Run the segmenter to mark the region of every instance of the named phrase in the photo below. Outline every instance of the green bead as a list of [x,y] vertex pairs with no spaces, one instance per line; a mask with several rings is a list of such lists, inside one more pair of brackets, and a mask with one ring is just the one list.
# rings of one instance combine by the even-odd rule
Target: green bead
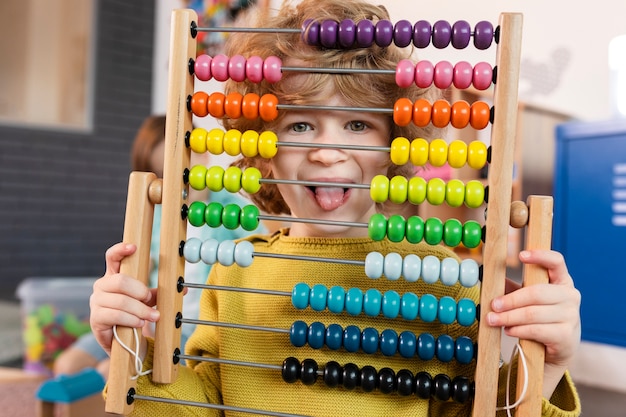
[[370,217],[368,225],[368,234],[370,238],[374,241],[379,241],[383,240],[386,236],[387,228],[387,220],[384,215],[380,213],[376,213]]
[[467,207],[472,208],[477,208],[481,206],[485,200],[485,190],[484,186],[480,181],[476,180],[471,180],[466,184],[465,197],[465,203]]
[[195,165],[190,169],[189,174],[188,180],[189,184],[193,189],[198,190],[202,190],[206,188],[206,178],[207,168],[202,165]]
[[242,172],[240,168],[231,166],[225,170],[224,175],[223,183],[226,190],[232,193],[238,193],[242,187],[241,182]]
[[222,190],[224,186],[223,184],[224,176],[224,168],[220,166],[212,166],[207,169],[206,176],[206,185],[209,190],[214,192],[218,192]]
[[214,228],[218,227],[222,225],[222,218],[223,208],[222,204],[216,202],[212,202],[207,205],[204,213],[204,217],[206,224],[210,227]]
[[249,194],[255,194],[260,190],[261,186],[260,180],[262,177],[261,171],[254,167],[249,167],[244,170],[241,177],[241,184],[243,189]]
[[203,226],[205,223],[205,209],[206,205],[200,201],[194,201],[189,205],[188,212],[187,216],[190,224],[197,227]]
[[389,217],[387,223],[387,236],[390,241],[395,242],[400,242],[404,240],[406,228],[406,220],[400,215],[396,214]]
[[421,204],[425,201],[426,197],[426,193],[427,183],[425,179],[421,177],[415,177],[411,178],[408,183],[408,201],[412,204],[417,205]]
[[251,204],[243,207],[241,211],[240,218],[240,223],[242,228],[247,231],[251,231],[256,230],[259,224],[259,210],[257,206]]
[[465,247],[470,248],[476,248],[480,244],[482,236],[482,228],[480,224],[476,221],[470,220],[465,223],[463,227],[463,233],[462,242]]
[[418,243],[422,241],[424,234],[424,222],[422,218],[418,216],[411,216],[407,219],[406,226],[406,238],[408,242],[413,243]]
[[439,218],[433,217],[429,218],[425,221],[424,240],[431,245],[435,245],[439,244],[442,240],[443,236],[443,223]]
[[389,199],[392,203],[397,204],[402,204],[407,201],[408,189],[408,181],[406,177],[398,175],[390,179],[389,186]]
[[371,180],[370,192],[370,196],[373,201],[377,203],[382,203],[386,202],[389,197],[389,189],[390,179],[383,175],[377,175]]
[[446,187],[445,181],[440,178],[433,178],[428,181],[427,186],[426,196],[429,203],[433,205],[441,205],[445,201],[445,197]]
[[443,240],[444,244],[450,247],[456,247],[461,243],[463,234],[463,228],[462,224],[459,220],[455,219],[449,219],[445,221],[443,228]]
[[231,203],[233,204],[227,204],[224,208],[222,215],[222,222],[225,228],[230,229],[228,230],[233,230],[239,227],[239,224],[241,209],[237,204]]
[[456,179],[452,179],[446,184],[446,188],[445,197],[447,204],[452,207],[459,207],[464,204],[465,198],[465,187],[464,183],[460,180]]

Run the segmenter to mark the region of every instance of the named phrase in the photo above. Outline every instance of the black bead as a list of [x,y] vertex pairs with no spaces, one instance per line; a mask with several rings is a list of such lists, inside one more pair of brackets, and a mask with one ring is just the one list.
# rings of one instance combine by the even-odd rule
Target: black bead
[[297,359],[292,357],[287,357],[284,361],[282,365],[282,377],[285,382],[290,383],[294,383],[299,379],[300,375],[300,363]]
[[417,396],[422,399],[430,399],[432,391],[432,377],[426,371],[421,371],[416,374],[415,379],[415,391]]
[[337,387],[341,383],[342,369],[338,363],[334,361],[329,361],[324,368],[323,379],[325,383],[328,387]]
[[458,376],[453,379],[452,385],[453,387],[452,397],[454,401],[461,403],[465,403],[470,397],[470,383],[469,379],[465,377]]
[[361,370],[361,386],[362,390],[366,392],[370,392],[376,389],[377,378],[377,374],[376,369],[371,366],[365,365]]
[[435,396],[438,400],[445,401],[449,400],[451,396],[451,382],[450,378],[446,375],[442,374],[437,374],[433,379],[434,392]]
[[318,366],[315,360],[311,359],[305,359],[301,365],[301,380],[304,385],[311,385],[315,383],[317,379]]
[[400,396],[409,396],[413,394],[415,388],[414,377],[413,373],[407,369],[403,369],[398,371],[396,376],[397,384],[397,391]]
[[396,389],[396,379],[395,372],[390,368],[381,368],[378,373],[378,387],[381,393],[388,394],[394,392]]
[[357,365],[351,363],[347,363],[343,368],[343,372],[342,379],[343,387],[348,390],[352,390],[356,388],[360,383],[360,371]]

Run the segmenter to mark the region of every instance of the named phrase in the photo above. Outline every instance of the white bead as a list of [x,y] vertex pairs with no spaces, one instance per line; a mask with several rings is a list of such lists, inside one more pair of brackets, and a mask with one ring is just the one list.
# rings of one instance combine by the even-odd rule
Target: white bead
[[383,266],[384,258],[382,254],[378,252],[371,252],[366,255],[365,262],[365,272],[366,276],[372,279],[377,279],[381,277],[383,273]]
[[422,262],[419,256],[413,254],[409,254],[404,258],[403,263],[402,270],[404,278],[408,282],[417,282],[421,274],[421,266]]
[[383,268],[384,274],[388,280],[398,280],[402,274],[402,266],[403,260],[401,255],[397,253],[391,253],[387,254],[384,258],[384,264]]
[[436,256],[432,255],[426,255],[422,261],[422,276],[423,280],[427,283],[432,284],[438,281],[440,272],[440,261]]
[[459,263],[456,259],[450,257],[444,258],[441,262],[441,267],[440,278],[442,283],[446,285],[451,286],[455,285],[458,281],[460,268]]
[[189,238],[185,243],[183,247],[183,256],[185,260],[191,263],[196,263],[200,261],[200,250],[202,243],[200,239],[196,238]]
[[244,240],[236,244],[234,252],[234,257],[235,263],[239,266],[243,267],[247,267],[251,265],[253,260],[253,254],[254,248],[252,243]]
[[229,266],[233,265],[234,261],[234,256],[235,242],[231,240],[225,240],[220,242],[217,250],[217,259],[220,264],[225,266]]
[[208,239],[203,242],[201,248],[200,252],[200,256],[203,262],[209,265],[214,265],[217,261],[217,250],[220,243],[215,239]]
[[479,279],[479,268],[477,262],[472,259],[467,258],[463,260],[460,265],[459,282],[465,287],[473,287],[478,283]]

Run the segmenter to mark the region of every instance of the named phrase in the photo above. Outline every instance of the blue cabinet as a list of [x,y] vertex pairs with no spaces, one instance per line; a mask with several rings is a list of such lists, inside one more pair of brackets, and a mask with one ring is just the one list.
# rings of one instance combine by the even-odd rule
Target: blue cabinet
[[587,123],[571,122],[559,125],[556,130],[556,158],[554,184],[554,220],[553,247],[564,254],[575,283],[582,294],[582,335],[584,340],[626,346],[626,120]]

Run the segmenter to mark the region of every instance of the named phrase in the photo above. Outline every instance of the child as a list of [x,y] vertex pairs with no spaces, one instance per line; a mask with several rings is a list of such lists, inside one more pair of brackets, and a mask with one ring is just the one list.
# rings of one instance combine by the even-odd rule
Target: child
[[[148,375],[138,378],[138,392],[145,395],[312,416],[470,416],[471,404],[405,396],[345,388],[346,382],[359,380],[353,374],[334,379],[340,386],[332,389],[321,382],[311,384],[283,382],[280,370],[189,360],[188,367],[181,368],[177,381],[169,385],[152,384]],[[386,147],[394,137],[433,137],[433,133],[413,126],[396,127],[390,116],[367,112],[314,110],[310,111],[280,111],[278,119],[269,124],[243,118],[223,121],[226,128],[275,131],[281,141],[310,143],[310,148],[281,147],[274,159],[244,158],[238,162],[239,167],[258,166],[264,178],[366,184],[377,174],[410,174],[411,167],[391,166],[388,153],[322,147],[315,144],[354,144]],[[522,288],[493,301],[493,312],[488,318],[490,325],[504,328],[509,335],[537,340],[546,346],[543,416],[574,416],[580,413],[579,401],[566,369],[580,340],[579,309],[580,298],[561,255],[551,251],[521,252],[521,262],[541,265],[549,270],[550,283],[537,288]],[[320,367],[332,361],[366,368],[420,371],[472,378],[475,363],[429,361],[327,348],[292,347],[287,334],[199,325],[187,344],[187,354],[280,366],[286,358],[314,359]],[[325,311],[296,310],[288,297],[209,290],[202,293],[200,319],[289,330],[295,321],[331,323],[346,327],[385,329],[459,337],[467,334],[476,340],[477,325],[431,323]],[[373,73],[347,76],[284,72],[282,80],[274,84],[227,83],[226,92],[276,94],[280,103],[391,108],[398,97],[437,99],[436,89],[398,88],[392,77]],[[363,260],[369,252],[430,255],[440,258],[456,256],[445,247],[370,240],[366,229],[351,226],[293,222],[290,227],[269,236],[251,236],[254,252]],[[373,287],[362,266],[256,257],[249,267],[215,265],[208,278],[210,284],[291,292],[297,282],[364,289]],[[106,275],[96,283],[91,301],[93,329],[103,347],[110,352],[113,325],[139,327],[159,319],[154,293],[133,278],[119,274],[120,260],[136,251],[134,246],[120,243],[108,249]],[[391,68],[410,53],[391,46],[340,51],[305,45],[297,34],[249,34],[231,36],[225,55],[266,56],[277,55],[285,66]],[[252,198],[264,211],[296,217],[367,223],[372,214],[385,209],[373,203],[367,189],[310,186],[284,184],[263,186]],[[262,17],[266,27],[299,27],[304,20],[389,19],[385,9],[357,0],[304,0],[295,6],[285,4],[275,18]],[[478,288],[380,279],[374,284],[381,293],[391,290],[401,293],[432,294],[438,299],[445,296],[478,300]],[[135,401],[135,415],[222,415],[223,411],[145,401]],[[153,340],[142,340],[140,352],[146,370],[152,367]],[[506,365],[501,372],[501,388],[505,386]],[[505,403],[501,391],[499,404]]]

